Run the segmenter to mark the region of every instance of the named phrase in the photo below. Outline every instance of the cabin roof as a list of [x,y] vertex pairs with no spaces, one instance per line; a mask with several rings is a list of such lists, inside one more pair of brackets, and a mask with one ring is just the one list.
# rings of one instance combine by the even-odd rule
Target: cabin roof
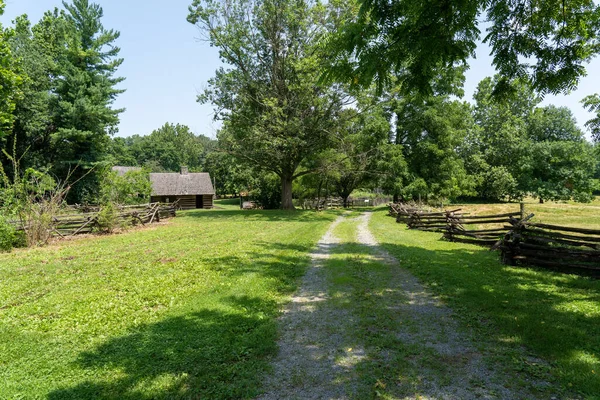
[[152,186],[152,196],[169,196],[192,195],[215,194],[209,173],[150,173],[150,179]]
[[141,169],[140,167],[122,166],[113,166],[111,170],[116,171],[119,176],[123,176],[124,175],[128,172],[133,171],[140,171]]

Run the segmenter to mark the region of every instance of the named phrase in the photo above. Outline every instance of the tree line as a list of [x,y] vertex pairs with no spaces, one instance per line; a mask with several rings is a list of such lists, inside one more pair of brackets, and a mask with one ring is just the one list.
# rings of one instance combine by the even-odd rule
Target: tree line
[[[248,192],[266,207],[293,208],[293,197],[312,197],[334,194],[346,199],[354,189],[378,189],[398,199],[455,199],[516,200],[530,194],[540,199],[589,201],[600,177],[598,141],[600,137],[600,96],[586,96],[582,104],[598,115],[586,124],[596,142],[588,142],[568,108],[539,105],[544,94],[570,91],[585,73],[584,65],[596,54],[600,10],[590,1],[559,4],[545,0],[530,8],[506,1],[452,3],[435,0],[420,2],[398,0],[392,8],[379,1],[234,0],[194,0],[189,8],[188,22],[196,25],[205,41],[218,48],[222,64],[197,100],[215,105],[215,118],[223,123],[215,139],[195,134],[186,126],[168,123],[145,136],[115,137],[121,111],[113,107],[116,97],[123,92],[123,78],[116,76],[120,63],[117,32],[102,26],[103,8],[86,0],[63,2],[64,10],[49,10],[35,25],[25,16],[19,16],[11,27],[0,27],[0,143],[4,188],[28,170],[39,171],[71,186],[67,201],[96,203],[102,195],[103,170],[112,165],[143,166],[150,171],[176,171],[185,164],[193,171],[210,171],[221,194]],[[480,38],[490,42],[498,75],[480,81],[472,104],[461,100],[467,62]],[[483,38],[476,20],[485,13],[492,22]],[[537,29],[513,31],[516,19]],[[21,174],[16,174],[14,159],[18,158]]]

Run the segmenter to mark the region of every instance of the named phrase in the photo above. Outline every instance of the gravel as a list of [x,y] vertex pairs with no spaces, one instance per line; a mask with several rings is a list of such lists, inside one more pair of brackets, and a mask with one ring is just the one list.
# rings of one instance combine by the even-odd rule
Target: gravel
[[[417,379],[412,379],[408,388],[400,388],[396,391],[401,399],[513,399],[536,398],[537,388],[546,389],[551,385],[543,379],[520,378],[518,384],[485,354],[491,345],[460,325],[451,310],[429,291],[392,256],[380,247],[368,227],[371,213],[363,213],[358,219],[358,242],[365,246],[365,252],[371,254],[372,260],[394,267],[394,272],[385,290],[393,295],[384,297],[380,305],[391,310],[397,331],[391,333],[407,345],[426,350],[423,354],[410,357],[404,361],[413,368]],[[264,380],[265,393],[257,399],[342,399],[357,398],[357,376],[353,366],[368,356],[365,350],[350,339],[354,323],[351,310],[333,307],[329,300],[326,276],[322,267],[334,247],[341,243],[333,234],[333,230],[345,217],[341,216],[332,224],[311,255],[312,263],[303,280],[301,286],[280,319],[281,336],[278,343],[280,351],[273,363],[273,373]],[[441,362],[452,367],[441,369],[432,364]],[[394,359],[385,355],[381,349],[380,359]]]

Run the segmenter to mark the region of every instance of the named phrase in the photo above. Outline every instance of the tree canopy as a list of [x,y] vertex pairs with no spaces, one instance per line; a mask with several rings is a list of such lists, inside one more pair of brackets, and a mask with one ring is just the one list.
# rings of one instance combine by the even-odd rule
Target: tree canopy
[[536,92],[543,93],[563,93],[575,88],[580,80],[586,73],[585,66],[600,50],[598,42],[600,29],[600,7],[591,0],[566,1],[540,0],[513,1],[505,0],[468,0],[457,2],[442,0],[413,1],[409,0],[356,0],[357,13],[343,24],[335,36],[329,39],[327,45],[332,54],[331,67],[325,75],[330,79],[339,79],[363,86],[376,82],[380,89],[389,84],[392,75],[398,78],[405,93],[416,92],[429,95],[433,93],[432,83],[437,76],[454,73],[456,66],[466,66],[469,58],[474,56],[478,41],[482,40],[490,45],[494,66],[503,78],[497,82],[495,88],[498,93],[505,93],[511,90],[509,83],[516,79],[527,81]]

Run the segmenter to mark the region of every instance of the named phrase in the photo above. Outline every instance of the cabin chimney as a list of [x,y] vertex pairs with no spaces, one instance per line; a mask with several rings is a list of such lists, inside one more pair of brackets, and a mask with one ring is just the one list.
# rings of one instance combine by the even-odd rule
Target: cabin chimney
[[186,166],[181,166],[181,174],[183,175],[187,175],[188,173],[188,167]]

